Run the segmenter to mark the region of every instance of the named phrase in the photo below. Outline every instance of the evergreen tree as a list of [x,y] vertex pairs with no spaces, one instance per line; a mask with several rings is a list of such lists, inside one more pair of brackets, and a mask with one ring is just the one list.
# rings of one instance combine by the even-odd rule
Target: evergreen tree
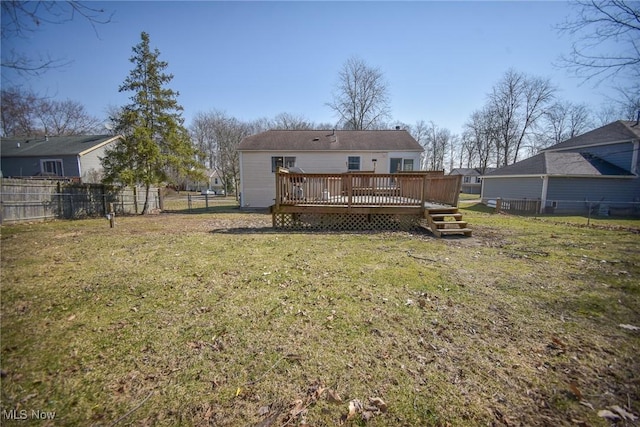
[[145,32],[141,32],[141,43],[133,47],[133,55],[130,60],[134,67],[119,89],[120,92],[132,92],[131,103],[121,108],[117,117],[112,118],[116,131],[124,136],[124,140],[106,153],[106,157],[102,160],[105,171],[105,182],[129,185],[143,185],[146,191],[143,214],[147,213],[150,187],[184,175],[196,179],[202,176],[201,166],[196,160],[196,151],[191,142],[187,129],[183,126],[184,120],[181,115],[182,108],[177,101],[178,93],[165,86],[173,80],[173,75],[165,73],[168,63],[158,59],[160,53],[158,49],[150,50],[149,35]]

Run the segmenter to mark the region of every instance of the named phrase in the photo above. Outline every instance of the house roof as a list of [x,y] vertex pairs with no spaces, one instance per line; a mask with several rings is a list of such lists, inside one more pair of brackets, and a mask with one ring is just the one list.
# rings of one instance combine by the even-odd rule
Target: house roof
[[621,142],[640,139],[640,124],[637,125],[635,121],[616,121],[583,134],[554,145],[545,149],[544,151],[553,151],[588,146],[608,144],[617,142]]
[[406,130],[371,130],[367,131],[333,130],[270,130],[246,138],[239,144],[238,151],[412,151],[421,152],[425,150]]
[[5,158],[12,157],[28,157],[73,156],[82,155],[122,137],[110,135],[84,135],[82,136],[63,136],[37,137],[3,138],[0,141],[0,155]]
[[585,176],[634,176],[630,172],[589,153],[567,152],[552,152],[544,151],[534,156],[518,162],[498,169],[485,175],[485,177],[535,175]]

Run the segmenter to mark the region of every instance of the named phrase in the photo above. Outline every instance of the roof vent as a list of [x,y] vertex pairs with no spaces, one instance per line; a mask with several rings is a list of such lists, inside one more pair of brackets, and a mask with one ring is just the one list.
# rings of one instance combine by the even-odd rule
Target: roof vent
[[395,130],[399,130],[402,128],[399,126],[395,126]]
[[321,139],[317,137],[315,137],[314,136],[313,141],[318,141]]
[[21,146],[20,142],[17,142],[16,146],[17,144],[17,148],[20,148]]

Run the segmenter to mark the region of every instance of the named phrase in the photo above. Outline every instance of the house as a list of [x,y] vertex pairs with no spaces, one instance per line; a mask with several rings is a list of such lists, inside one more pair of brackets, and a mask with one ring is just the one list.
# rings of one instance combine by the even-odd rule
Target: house
[[84,183],[99,183],[103,173],[101,158],[105,156],[105,150],[120,140],[122,136],[102,135],[86,135],[84,136],[52,136],[25,138],[1,138],[0,143],[0,157],[1,161],[0,168],[3,177],[42,177],[63,178],[77,180]]
[[469,194],[481,194],[482,174],[490,172],[496,169],[494,168],[487,168],[483,171],[479,168],[456,168],[451,171],[448,175],[461,175],[462,177],[461,192]]
[[405,130],[352,131],[348,130],[270,130],[246,138],[239,144],[241,208],[265,208],[274,204],[276,194],[275,174],[279,167],[291,168],[296,167],[307,173],[330,173],[363,172],[390,173],[418,170],[423,149],[417,141]]
[[616,121],[581,135],[552,146],[532,157],[483,175],[482,198],[484,202],[493,199],[520,199],[539,200],[540,211],[562,213],[585,213],[590,210],[604,215],[618,211],[629,213],[640,213],[640,158],[639,154],[640,138],[640,124],[632,121]]
[[226,194],[225,187],[222,178],[222,172],[218,170],[214,169],[207,169],[205,172],[205,180],[201,181],[194,182],[188,181],[185,185],[185,191],[197,191],[199,192],[208,190],[214,192],[215,194],[222,195]]

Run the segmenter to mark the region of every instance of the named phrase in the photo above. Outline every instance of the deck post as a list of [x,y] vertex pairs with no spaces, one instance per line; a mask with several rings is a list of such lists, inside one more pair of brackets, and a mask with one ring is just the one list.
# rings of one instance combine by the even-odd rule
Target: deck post
[[280,206],[281,194],[281,167],[277,167],[275,174],[275,194],[274,205],[271,210],[272,216],[272,226],[276,229],[276,217],[278,214]]
[[347,204],[348,208],[352,208],[353,185],[353,175],[351,174],[346,174],[347,178]]
[[424,218],[424,214],[426,209],[425,204],[426,206],[426,199],[428,180],[428,175],[424,175],[422,178],[421,197],[421,214]]

